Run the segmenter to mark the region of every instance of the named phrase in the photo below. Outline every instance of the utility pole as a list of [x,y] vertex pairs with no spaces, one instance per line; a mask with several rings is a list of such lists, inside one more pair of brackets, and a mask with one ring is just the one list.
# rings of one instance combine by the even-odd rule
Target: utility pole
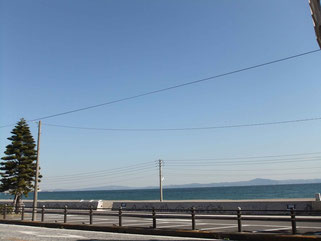
[[163,196],[162,183],[163,179],[162,174],[162,160],[159,160],[159,179],[160,195],[160,202],[164,201],[163,200]]
[[34,183],[34,191],[33,208],[32,217],[32,221],[35,221],[37,210],[38,192],[38,188],[39,170],[39,158],[40,144],[41,126],[41,120],[39,120],[38,125],[38,131],[37,148],[37,152],[36,167],[36,171]]

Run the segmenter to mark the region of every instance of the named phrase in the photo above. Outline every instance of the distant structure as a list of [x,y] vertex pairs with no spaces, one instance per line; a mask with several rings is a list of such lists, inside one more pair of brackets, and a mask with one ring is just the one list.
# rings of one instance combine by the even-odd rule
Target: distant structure
[[310,10],[311,8],[311,13],[314,25],[315,33],[316,33],[317,41],[321,49],[321,9],[320,0],[309,0]]

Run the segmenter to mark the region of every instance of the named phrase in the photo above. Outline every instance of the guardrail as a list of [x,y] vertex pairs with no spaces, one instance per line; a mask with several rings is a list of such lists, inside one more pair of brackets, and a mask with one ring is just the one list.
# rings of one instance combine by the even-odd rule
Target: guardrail
[[[110,212],[104,212],[98,211],[94,212],[93,207],[86,209],[71,209],[66,206],[63,209],[59,208],[47,208],[43,205],[40,209],[36,210],[41,216],[40,221],[44,223],[46,214],[59,214],[63,215],[63,223],[68,223],[68,215],[88,215],[88,220],[90,225],[94,225],[94,216],[107,216],[118,217],[118,226],[123,227],[123,218],[147,218],[151,220],[152,228],[157,229],[157,220],[162,219],[187,219],[191,221],[191,229],[196,231],[196,220],[235,220],[237,224],[238,232],[242,232],[242,221],[265,221],[286,222],[290,222],[292,227],[292,234],[297,234],[297,222],[321,222],[321,218],[301,217],[297,214],[310,212],[312,213],[321,215],[321,211],[316,211],[296,210],[292,208],[289,210],[274,210],[272,211],[286,213],[280,217],[275,217],[271,215],[260,216],[256,214],[254,215],[248,215],[252,211],[258,211],[256,210],[242,210],[240,207],[236,210],[197,210],[193,207],[190,209],[179,210],[185,214],[182,214],[177,212],[173,214],[173,210],[167,210],[145,209],[133,210],[123,209],[121,206],[117,211],[110,209],[104,209],[106,210],[110,210]],[[20,216],[21,221],[25,219],[25,213],[31,213],[35,210],[31,208],[26,208],[23,205],[17,214]],[[7,215],[13,207],[6,204],[0,208],[0,211],[3,219],[7,219]],[[220,214],[223,212],[234,212],[234,214]],[[247,212],[248,216],[244,216],[243,211]],[[202,214],[202,212],[206,212],[206,214]],[[211,214],[207,213],[211,212]]]

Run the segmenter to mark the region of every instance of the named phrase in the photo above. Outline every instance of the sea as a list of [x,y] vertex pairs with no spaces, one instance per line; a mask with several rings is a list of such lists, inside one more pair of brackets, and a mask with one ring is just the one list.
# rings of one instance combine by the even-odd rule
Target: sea
[[[269,199],[292,198],[314,198],[315,194],[321,192],[321,183],[316,183],[312,184],[299,184],[277,185],[272,185],[221,187],[186,188],[172,188],[163,190],[163,199],[166,200],[236,200],[259,199]],[[71,191],[49,192],[38,192],[38,200],[159,200],[159,189],[136,189],[134,190],[112,190],[90,191]],[[12,196],[0,192],[0,199],[12,199]],[[23,199],[32,199],[34,194],[30,192],[29,196]]]

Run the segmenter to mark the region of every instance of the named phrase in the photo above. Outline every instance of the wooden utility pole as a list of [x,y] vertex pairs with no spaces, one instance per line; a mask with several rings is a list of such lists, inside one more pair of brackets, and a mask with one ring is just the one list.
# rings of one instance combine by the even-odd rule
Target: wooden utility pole
[[38,125],[38,131],[37,148],[37,152],[36,167],[36,171],[34,183],[34,191],[33,208],[32,217],[32,221],[35,221],[37,210],[38,192],[38,188],[39,170],[39,157],[40,145],[41,127],[41,120],[39,120]]
[[163,196],[162,183],[163,179],[162,174],[162,160],[159,160],[159,179],[160,195],[160,202],[164,201],[163,200]]

